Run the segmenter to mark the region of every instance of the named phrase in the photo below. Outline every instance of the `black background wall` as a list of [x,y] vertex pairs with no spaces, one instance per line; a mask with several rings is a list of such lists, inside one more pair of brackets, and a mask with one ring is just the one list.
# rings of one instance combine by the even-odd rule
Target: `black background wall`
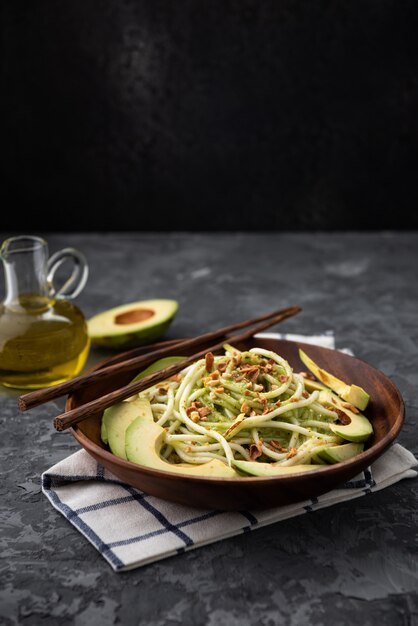
[[1,11],[2,173],[1,228],[9,230],[139,230],[402,229],[418,227],[418,2],[397,0],[178,0],[98,0],[90,3],[83,0],[3,0]]

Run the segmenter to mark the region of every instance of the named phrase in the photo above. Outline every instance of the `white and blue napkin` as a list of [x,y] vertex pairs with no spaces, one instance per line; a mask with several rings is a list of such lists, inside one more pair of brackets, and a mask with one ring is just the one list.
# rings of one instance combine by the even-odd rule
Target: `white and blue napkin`
[[[352,480],[329,492],[316,498],[263,511],[250,511],[228,512],[196,509],[163,500],[144,493],[122,482],[97,462],[83,449],[58,463],[42,474],[42,491],[51,503],[100,553],[115,571],[119,572],[140,567],[171,556],[296,516],[323,508],[381,490],[403,479],[416,477],[418,473],[414,468],[418,463],[413,454],[397,443],[389,448],[374,464]],[[272,337],[305,342],[334,348],[334,335],[329,332],[315,337],[289,334],[268,333]]]

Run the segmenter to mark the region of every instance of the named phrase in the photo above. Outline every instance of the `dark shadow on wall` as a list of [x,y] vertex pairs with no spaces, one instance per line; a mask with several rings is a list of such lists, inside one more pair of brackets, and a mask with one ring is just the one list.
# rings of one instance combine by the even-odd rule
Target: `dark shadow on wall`
[[[5,230],[135,230],[402,229],[418,227],[418,36],[418,2],[364,0],[360,2],[295,0],[237,1],[100,0],[91,4],[80,0],[61,3],[50,0],[34,3],[6,0],[1,9],[3,50],[1,72],[2,112],[2,223]],[[21,210],[26,209],[25,220],[17,219]]]

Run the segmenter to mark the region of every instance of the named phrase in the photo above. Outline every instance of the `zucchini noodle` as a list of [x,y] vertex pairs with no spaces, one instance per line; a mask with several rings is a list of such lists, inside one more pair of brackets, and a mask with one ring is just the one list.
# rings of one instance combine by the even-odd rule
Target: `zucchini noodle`
[[338,421],[338,414],[333,406],[328,403],[322,404],[318,390],[310,392],[306,389],[304,376],[294,372],[288,362],[273,351],[257,348],[241,351],[226,343],[224,354],[215,356],[211,353],[184,369],[180,373],[141,392],[138,396],[149,398],[154,421],[166,430],[161,456],[170,463],[180,463],[201,464],[215,458],[231,466],[235,460],[255,461],[279,464],[285,466],[318,462],[316,454],[328,445],[341,443],[342,439],[333,433],[329,425]]

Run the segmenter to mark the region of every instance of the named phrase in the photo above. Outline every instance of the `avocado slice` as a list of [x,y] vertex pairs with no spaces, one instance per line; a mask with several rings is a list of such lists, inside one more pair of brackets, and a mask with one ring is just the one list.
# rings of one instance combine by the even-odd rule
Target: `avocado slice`
[[348,424],[330,423],[329,425],[330,429],[337,435],[347,441],[354,442],[362,442],[367,440],[373,433],[373,427],[370,421],[360,412],[354,412],[345,406],[339,397],[328,391],[320,391],[319,399],[321,403],[327,403],[336,407],[334,408],[345,414],[346,417],[350,420]]
[[185,359],[187,357],[177,356],[172,356],[168,357],[165,357],[156,361],[142,371],[131,381],[132,383],[143,378],[172,364],[178,361]]
[[178,304],[176,300],[162,299],[153,299],[128,303],[106,310],[91,317],[87,322],[88,334],[93,345],[117,349],[128,348],[148,343],[163,335],[171,323],[178,310]]
[[313,471],[321,468],[320,465],[303,464],[290,466],[284,466],[277,463],[268,463],[253,461],[241,461],[235,460],[234,464],[237,468],[246,473],[255,476],[285,476],[291,474],[309,471]]
[[304,385],[306,390],[309,391],[313,391],[317,390],[319,391],[326,390],[330,391],[330,389],[323,384],[316,380],[312,380],[307,378],[304,381]]
[[165,434],[165,430],[154,422],[147,419],[143,415],[135,419],[128,427],[125,434],[125,445],[126,455],[129,461],[154,469],[180,474],[211,477],[233,478],[240,476],[235,470],[216,458],[201,465],[194,465],[186,463],[172,464],[166,461],[160,456],[160,452],[163,442]]
[[[150,405],[149,400],[141,397],[133,399],[128,402],[123,402],[108,408],[104,412],[101,424],[101,438],[104,443],[108,444],[114,454],[126,459],[125,448],[125,430],[132,420],[139,415],[146,415],[148,419],[153,419],[152,411]],[[173,356],[159,359],[143,370],[134,378],[132,382],[136,381],[173,363],[184,358]],[[108,427],[108,423],[111,434],[111,443],[109,442]],[[132,405],[130,409],[126,405]]]
[[321,382],[332,390],[345,400],[361,410],[364,410],[368,405],[370,398],[369,394],[362,388],[354,384],[349,385],[325,370],[321,368],[301,349],[299,349],[299,357],[304,364]]
[[103,419],[102,418],[101,425],[101,440],[106,444],[108,444],[108,440],[107,429],[106,425]]
[[125,446],[125,432],[130,423],[139,416],[148,421],[153,422],[153,416],[149,400],[142,397],[137,397],[131,401],[124,401],[105,409],[102,420],[102,431],[105,430],[108,445],[113,454],[121,458],[126,459]]
[[364,448],[364,443],[348,443],[347,444],[335,445],[324,448],[317,453],[320,458],[328,463],[332,463],[332,464],[344,461],[356,456],[362,452]]

